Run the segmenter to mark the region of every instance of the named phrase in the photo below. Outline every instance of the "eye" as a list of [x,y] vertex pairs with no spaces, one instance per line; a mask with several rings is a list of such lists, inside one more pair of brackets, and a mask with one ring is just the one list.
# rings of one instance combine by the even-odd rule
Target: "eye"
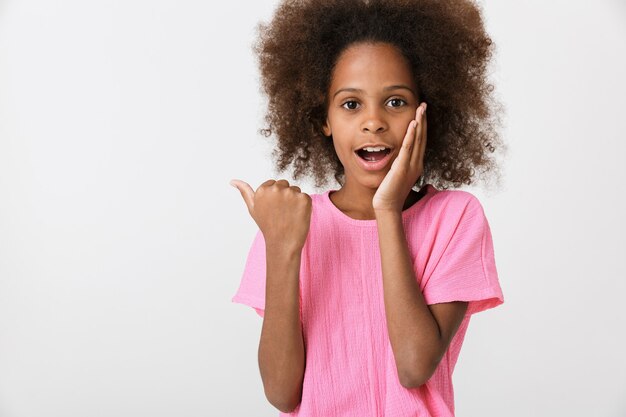
[[405,105],[408,103],[404,100],[399,98],[393,98],[387,103],[391,103],[396,102],[396,103],[400,102],[404,104],[393,106],[395,105],[390,106],[393,107],[402,107],[400,106]]
[[346,108],[348,110],[355,110],[356,108],[357,107],[353,107],[349,106],[349,108],[344,107],[349,104],[354,104],[352,105],[356,106],[357,102],[353,100],[349,100],[344,103],[343,103],[341,107]]

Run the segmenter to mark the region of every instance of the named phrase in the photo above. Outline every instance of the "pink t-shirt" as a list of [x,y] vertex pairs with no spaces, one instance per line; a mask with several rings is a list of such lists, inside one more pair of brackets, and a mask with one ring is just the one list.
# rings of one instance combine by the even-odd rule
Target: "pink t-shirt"
[[[310,228],[302,253],[299,280],[302,324],[306,356],[306,362],[301,403],[292,413],[280,413],[280,416],[323,417],[396,417],[419,416],[454,417],[454,397],[452,375],[472,314],[501,305],[504,301],[497,275],[491,231],[479,200],[470,192],[459,190],[440,190],[426,183],[425,194],[402,214],[404,229],[419,286],[427,305],[455,301],[469,301],[468,310],[448,349],[433,375],[426,383],[415,389],[407,389],[400,384],[386,324],[380,252],[376,220],[355,220],[343,213],[329,199],[330,190],[320,194],[312,194],[312,212]],[[231,301],[253,307],[262,317],[265,303],[266,256],[263,236],[259,229],[251,246],[239,288]]]

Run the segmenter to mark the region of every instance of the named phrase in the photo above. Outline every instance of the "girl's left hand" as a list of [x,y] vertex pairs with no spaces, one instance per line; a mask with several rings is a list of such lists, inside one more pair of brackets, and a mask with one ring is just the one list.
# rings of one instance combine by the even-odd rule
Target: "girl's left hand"
[[393,162],[391,167],[378,188],[373,198],[372,204],[374,210],[389,210],[396,211],[401,213],[406,200],[411,190],[423,172],[423,158],[426,145],[426,138],[427,126],[425,113],[426,107],[426,103],[422,103],[416,110],[416,117],[409,125],[398,155]]

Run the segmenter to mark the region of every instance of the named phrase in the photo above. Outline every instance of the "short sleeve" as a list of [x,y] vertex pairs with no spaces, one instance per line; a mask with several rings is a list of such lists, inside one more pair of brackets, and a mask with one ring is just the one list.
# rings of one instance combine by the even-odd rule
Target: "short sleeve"
[[253,308],[262,317],[264,316],[265,302],[266,262],[266,251],[264,238],[260,229],[256,235],[249,250],[244,269],[238,290],[230,301],[237,303],[244,304]]
[[434,220],[438,225],[440,230],[433,243],[431,259],[435,264],[426,270],[421,286],[426,304],[433,304],[457,301],[469,301],[466,316],[499,306],[504,300],[498,277],[490,227],[479,200],[468,192],[455,192],[456,201],[449,204],[447,212]]

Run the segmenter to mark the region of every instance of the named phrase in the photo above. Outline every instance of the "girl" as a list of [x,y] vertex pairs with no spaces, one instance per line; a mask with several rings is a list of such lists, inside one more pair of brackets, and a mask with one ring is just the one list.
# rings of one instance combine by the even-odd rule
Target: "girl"
[[495,127],[495,109],[485,71],[493,45],[484,30],[479,8],[469,0],[288,0],[279,5],[270,24],[260,26],[258,53],[264,91],[269,98],[266,135],[276,134],[279,171],[293,162],[295,179],[312,172],[318,187],[325,185],[330,172],[341,187],[310,196],[285,180],[267,180],[255,190],[241,180],[230,181],[240,192],[259,229],[250,249],[240,286],[232,301],[253,307],[264,320],[257,354],[266,398],[285,416],[361,417],[454,416],[452,375],[471,315],[504,303],[497,275],[490,229],[480,202],[470,192],[446,189],[472,183],[477,170],[495,173],[498,168],[489,154],[502,146]]

